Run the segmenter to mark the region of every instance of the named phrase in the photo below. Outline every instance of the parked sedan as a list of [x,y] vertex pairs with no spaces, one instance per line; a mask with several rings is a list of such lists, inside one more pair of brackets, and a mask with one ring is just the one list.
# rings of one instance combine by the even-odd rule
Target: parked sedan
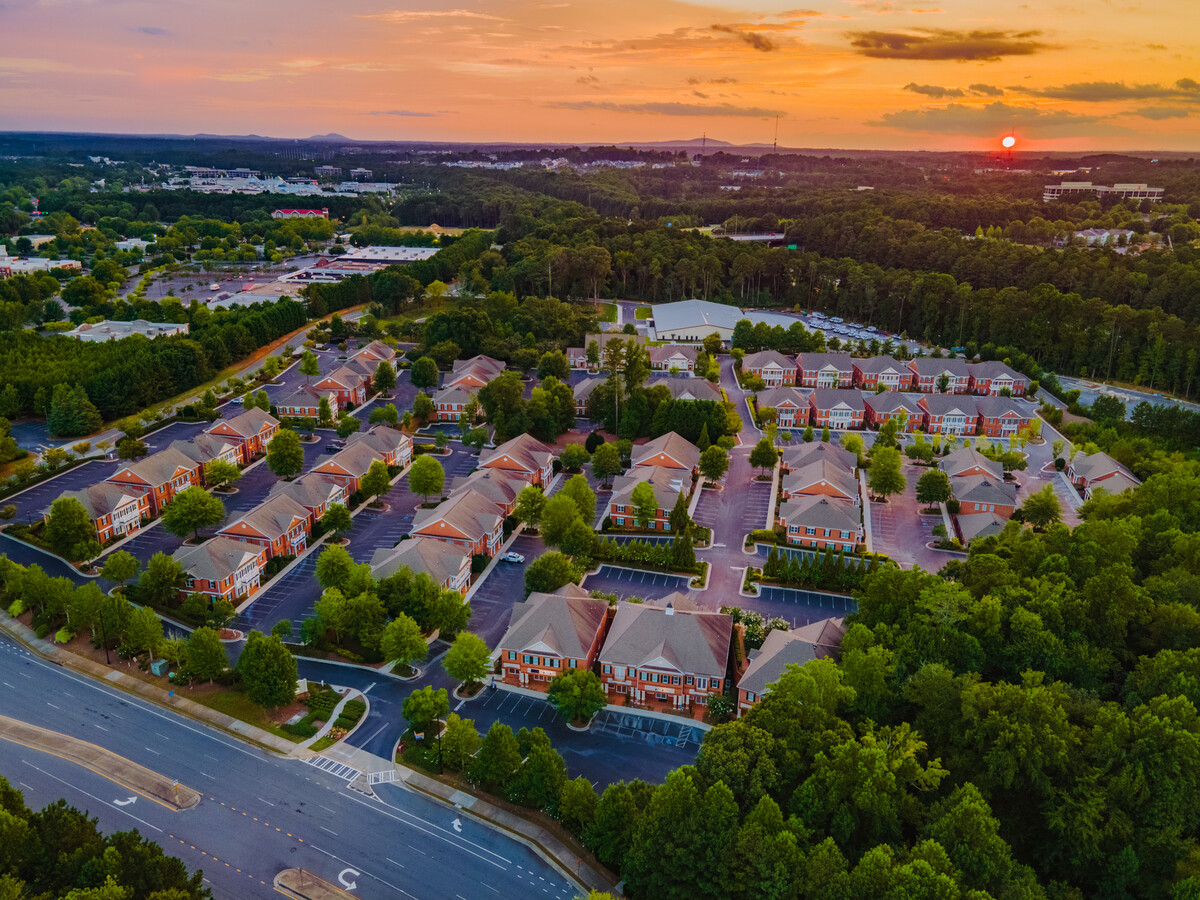
[[525,557],[521,554],[514,552],[508,552],[502,557],[503,561],[511,563],[525,563]]

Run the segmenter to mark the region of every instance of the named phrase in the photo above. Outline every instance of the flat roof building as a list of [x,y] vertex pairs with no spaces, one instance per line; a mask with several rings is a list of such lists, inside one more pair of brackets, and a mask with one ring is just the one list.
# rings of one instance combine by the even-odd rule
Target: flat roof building
[[152,339],[158,337],[187,334],[190,326],[186,323],[152,323],[146,320],[139,319],[127,322],[106,320],[98,323],[81,325],[71,331],[65,332],[67,336],[90,342],[104,342],[122,339],[136,334]]
[[1063,182],[1057,185],[1045,185],[1043,195],[1043,202],[1051,202],[1075,196],[1090,195],[1098,199],[1113,197],[1124,199],[1149,200],[1153,202],[1163,201],[1164,188],[1151,187],[1143,183],[1119,183],[1112,186],[1096,185],[1090,182]]

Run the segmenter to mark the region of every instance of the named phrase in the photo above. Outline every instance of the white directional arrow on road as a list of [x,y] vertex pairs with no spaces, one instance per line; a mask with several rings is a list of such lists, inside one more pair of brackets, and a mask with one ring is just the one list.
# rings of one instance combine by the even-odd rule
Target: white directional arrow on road
[[357,886],[356,881],[347,880],[347,875],[360,876],[360,872],[351,868],[346,868],[339,872],[338,879],[342,886],[349,890],[354,890]]
[[456,832],[462,832],[462,825],[460,819],[457,818],[453,820],[452,825]]
[[113,803],[118,806],[124,807],[125,806],[130,805],[136,802],[136,796],[132,796],[125,800],[114,800]]

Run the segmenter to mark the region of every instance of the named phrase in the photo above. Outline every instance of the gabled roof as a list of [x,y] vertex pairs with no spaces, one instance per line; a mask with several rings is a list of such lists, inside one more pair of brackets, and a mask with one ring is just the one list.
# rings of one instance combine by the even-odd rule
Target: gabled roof
[[762,368],[766,366],[774,365],[783,370],[797,370],[797,364],[796,359],[774,350],[763,350],[745,356],[742,363],[743,370],[754,368]]
[[620,603],[599,657],[606,663],[637,667],[648,665],[673,668],[680,672],[720,678],[725,678],[732,633],[732,617],[720,613],[685,609],[692,604],[678,602],[676,594],[661,601],[664,605]]
[[535,592],[513,609],[512,622],[497,646],[501,649],[521,652],[536,646],[562,658],[586,659],[591,646],[603,625],[608,609],[608,601],[589,597],[580,590],[567,595]]
[[910,418],[921,413],[921,409],[915,396],[898,391],[887,391],[867,396],[864,400],[865,405],[873,410],[877,415],[881,414],[896,415],[902,410],[910,414]]
[[697,447],[675,432],[669,432],[644,444],[632,447],[632,466],[651,465],[662,465],[655,458],[661,454],[678,463],[679,467],[690,471],[699,465],[700,452]]
[[[100,482],[76,491],[65,491],[57,499],[71,498],[77,500],[85,509],[93,520],[111,513],[130,502],[136,504],[143,492],[108,482]],[[48,514],[50,506],[42,511]]]
[[1099,481],[1093,480],[1087,484],[1088,491],[1103,490],[1112,495],[1116,495],[1137,487],[1141,484],[1135,477],[1127,475],[1123,472],[1117,472]]
[[1104,452],[1097,452],[1089,455],[1080,454],[1070,463],[1070,467],[1076,476],[1083,478],[1088,481],[1099,479],[1117,473],[1121,473],[1137,483],[1128,469]]
[[809,405],[809,398],[810,392],[791,386],[781,386],[757,393],[757,401],[759,409],[768,408],[778,408],[786,403],[801,409],[807,409]]
[[790,494],[795,494],[813,486],[824,483],[853,499],[858,497],[859,480],[842,466],[830,459],[820,459],[811,461],[802,467],[793,470],[783,478],[783,489]]
[[967,365],[972,377],[994,379],[1006,375],[1015,380],[1026,380],[1025,377],[1001,361],[995,360]]
[[632,504],[633,489],[639,484],[645,482],[650,483],[654,490],[659,509],[672,510],[679,495],[690,487],[690,476],[684,475],[680,469],[672,469],[655,466],[633,467],[628,473],[617,476],[614,480],[610,504]]
[[1009,520],[993,512],[988,513],[964,514],[956,517],[957,524],[963,543],[968,543],[977,538],[1000,534]]
[[911,370],[904,364],[890,356],[876,356],[853,360],[853,366],[863,373],[880,374],[890,371],[907,376],[911,374]]
[[449,497],[435,508],[416,510],[411,534],[415,535],[427,529],[440,532],[437,522],[444,522],[449,528],[457,531],[471,540],[477,540],[495,531],[501,524],[503,520],[494,504],[478,492],[468,489]]
[[377,424],[366,431],[352,434],[346,439],[346,448],[361,444],[370,447],[381,454],[386,453],[398,452],[407,445],[411,445],[411,438],[406,434],[386,424]]
[[993,396],[976,398],[976,408],[979,415],[988,418],[1001,418],[1011,413],[1023,419],[1031,418],[1031,413],[1025,410],[1011,398]]
[[981,467],[992,474],[993,478],[1000,480],[1003,476],[1002,464],[986,457],[974,448],[965,448],[954,452],[944,457],[938,461],[939,468],[948,475],[953,476],[976,467]]
[[813,461],[820,459],[829,459],[842,468],[852,473],[857,469],[858,462],[857,455],[847,450],[839,444],[820,442],[792,444],[783,450],[782,460],[788,469],[797,469]]
[[647,389],[662,385],[668,389],[674,400],[722,402],[722,397],[717,387],[704,379],[675,377],[659,377],[650,381],[646,385]]
[[476,395],[477,391],[466,388],[459,385],[455,385],[441,389],[436,392],[431,399],[438,406],[461,403],[467,405]]
[[812,405],[818,410],[831,410],[843,405],[853,411],[860,411],[865,412],[865,405],[861,391],[845,388],[817,388],[812,391],[810,399]]
[[471,490],[485,497],[494,504],[507,508],[513,503],[528,483],[521,475],[513,471],[496,468],[477,469],[469,475],[456,477],[452,482],[450,494]]
[[368,376],[362,372],[343,364],[329,373],[319,378],[318,383],[332,382],[347,390],[352,390],[360,387]]
[[225,454],[238,451],[239,445],[225,436],[202,433],[197,435],[190,441],[177,440],[172,442],[168,447],[181,453],[197,464],[203,465]]
[[970,419],[977,418],[976,398],[966,395],[932,393],[920,395],[919,403],[933,416],[943,416],[955,414],[960,414]]
[[479,468],[500,467],[506,462],[532,474],[538,472],[552,464],[554,454],[550,447],[528,434],[521,434],[480,455]]
[[374,461],[382,459],[379,452],[365,444],[361,443],[353,446],[349,446],[333,455],[315,468],[319,469],[331,464],[342,469],[349,474],[360,478],[365,475]]
[[363,356],[373,356],[380,360],[391,360],[395,358],[396,354],[394,349],[379,341],[375,340],[358,350],[351,358],[357,358]]
[[585,403],[592,392],[599,386],[604,383],[605,379],[597,377],[583,379],[572,388],[574,397],[577,402],[581,401]]
[[809,526],[857,533],[862,529],[857,507],[852,503],[820,495],[800,495],[780,509],[780,516],[787,525]]
[[682,357],[694,363],[699,353],[699,348],[689,345],[666,344],[664,345],[652,346],[648,348],[648,353],[652,363],[664,363],[676,357]]
[[299,385],[298,387],[277,399],[275,403],[277,409],[288,407],[314,407],[319,406],[320,398],[325,397],[330,404],[332,410],[336,401],[335,395],[330,391],[322,391],[309,385]]
[[370,565],[377,580],[388,577],[403,567],[409,568],[413,573],[425,573],[438,585],[456,580],[465,565],[469,566],[469,558],[453,545],[437,539],[417,536],[401,542],[393,548],[381,548],[376,550],[371,559]]
[[307,509],[315,509],[332,502],[344,502],[346,497],[346,487],[334,479],[322,474],[311,472],[292,482],[282,481],[278,482],[271,488],[269,496],[286,495]]
[[976,475],[962,478],[952,482],[954,495],[962,504],[975,503],[1013,506],[1017,505],[1016,489],[1014,485],[986,476]]
[[852,372],[853,362],[851,354],[847,352],[804,352],[797,355],[797,363],[800,369],[807,371],[829,369],[834,369],[848,374]]
[[818,658],[835,657],[839,655],[841,640],[845,632],[844,617],[819,620],[796,630],[786,631],[774,629],[770,630],[761,648],[750,655],[750,664],[738,683],[738,689],[760,694],[766,693],[771,685],[777,683],[789,664],[801,665]]
[[309,510],[287,494],[277,494],[269,497],[239,518],[220,530],[220,534],[257,534],[273,540],[285,535],[297,520],[307,522]]
[[468,370],[477,369],[489,370],[496,374],[498,374],[506,369],[506,364],[502,361],[483,355],[477,355],[469,359],[453,361],[452,372],[457,373],[462,373]]
[[252,559],[258,559],[262,550],[256,546],[217,535],[198,546],[184,545],[172,554],[172,559],[179,563],[187,574],[196,579],[203,579],[215,582],[228,578],[238,569]]
[[180,470],[191,472],[196,469],[198,463],[178,450],[169,447],[140,460],[117,469],[109,480],[115,478],[122,473],[128,471],[138,478],[153,486],[164,484],[176,477]]
[[960,357],[946,358],[920,357],[909,361],[908,366],[920,377],[937,377],[943,374],[956,378],[967,378],[970,373],[967,362]]
[[256,407],[247,410],[229,420],[222,420],[205,430],[209,433],[222,424],[226,426],[242,437],[249,438],[257,435],[266,430],[279,427],[279,421],[267,412]]

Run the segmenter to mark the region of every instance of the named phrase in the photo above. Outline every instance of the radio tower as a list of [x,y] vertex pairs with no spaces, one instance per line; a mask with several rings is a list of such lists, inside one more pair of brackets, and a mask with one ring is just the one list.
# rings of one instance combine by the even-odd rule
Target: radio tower
[[779,117],[778,114],[775,118],[775,132],[773,141],[772,152],[772,156],[775,156],[777,153],[777,147],[778,129]]

